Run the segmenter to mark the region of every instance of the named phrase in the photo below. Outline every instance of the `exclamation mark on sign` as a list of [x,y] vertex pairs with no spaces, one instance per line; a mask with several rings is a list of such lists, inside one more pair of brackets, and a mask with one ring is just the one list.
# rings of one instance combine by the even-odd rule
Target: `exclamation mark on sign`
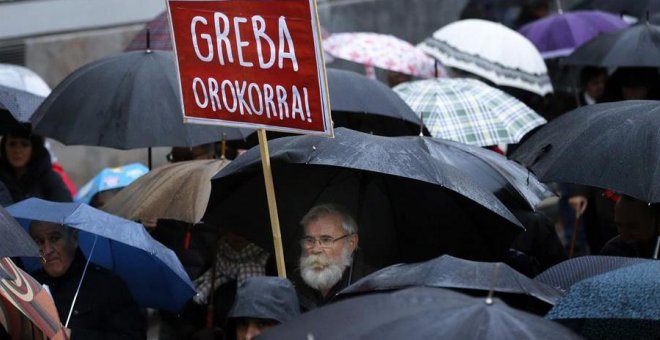
[[303,87],[304,99],[305,106],[307,118],[307,120],[310,124],[312,122],[311,113],[309,107],[308,95],[308,91],[306,87]]

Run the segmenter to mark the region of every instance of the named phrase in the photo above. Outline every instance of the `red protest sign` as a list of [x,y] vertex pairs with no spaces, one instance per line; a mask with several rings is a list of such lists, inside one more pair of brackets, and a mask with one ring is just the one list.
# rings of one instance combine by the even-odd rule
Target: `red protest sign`
[[314,0],[234,0],[211,1],[167,0],[179,73],[185,122],[255,128],[288,132],[332,135],[332,130],[325,72],[320,42],[320,33]]

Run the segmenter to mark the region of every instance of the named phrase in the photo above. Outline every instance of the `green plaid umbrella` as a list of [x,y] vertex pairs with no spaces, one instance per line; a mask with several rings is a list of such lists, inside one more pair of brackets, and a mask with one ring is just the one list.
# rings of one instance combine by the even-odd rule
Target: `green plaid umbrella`
[[540,125],[547,123],[545,119],[517,99],[480,81],[472,79],[448,79],[444,78],[407,82],[396,86],[394,90],[412,109],[422,119],[432,136],[478,146],[482,146],[517,143],[528,132]]

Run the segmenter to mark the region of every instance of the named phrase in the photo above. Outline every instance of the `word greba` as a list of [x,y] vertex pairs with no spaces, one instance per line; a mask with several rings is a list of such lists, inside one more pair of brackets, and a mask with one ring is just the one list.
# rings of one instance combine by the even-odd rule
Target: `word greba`
[[[216,63],[221,66],[226,66],[251,68],[256,66],[264,70],[275,68],[282,70],[286,68],[298,73],[299,66],[295,51],[295,46],[284,16],[280,16],[277,21],[277,37],[270,37],[266,32],[266,22],[262,16],[254,15],[250,19],[238,16],[231,18],[221,12],[214,12],[212,23],[204,16],[194,16],[189,24],[194,52],[199,61],[206,63]],[[243,81],[236,79],[219,79],[212,77],[193,77],[192,88],[196,104],[199,108],[206,109],[210,108],[213,112],[225,110],[229,113],[264,115],[269,119],[275,117],[296,119],[311,122],[307,88],[303,86],[285,86]],[[247,36],[241,36],[241,28],[250,25],[252,34]],[[256,55],[256,60],[247,60],[244,55]],[[245,49],[253,53],[244,53]]]

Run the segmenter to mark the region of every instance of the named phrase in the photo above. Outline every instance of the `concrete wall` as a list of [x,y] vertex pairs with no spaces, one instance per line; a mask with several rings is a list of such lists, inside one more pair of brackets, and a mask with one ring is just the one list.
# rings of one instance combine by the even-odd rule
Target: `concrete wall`
[[[467,0],[318,0],[319,16],[322,26],[330,32],[370,31],[391,34],[415,44],[421,41],[442,26],[457,19]],[[123,24],[119,26],[69,33],[54,34],[25,39],[26,49],[25,65],[34,70],[46,80],[53,88],[72,71],[89,62],[122,51],[132,38],[143,26],[142,24]],[[80,146],[65,146],[53,141],[53,149],[63,166],[69,173],[79,187],[105,167],[114,166],[135,162],[147,163],[147,150],[122,151],[105,148]],[[154,166],[164,164],[168,148],[156,148],[154,152]],[[339,61],[331,66],[362,71],[360,66],[346,62]],[[155,16],[153,0],[149,0],[150,6],[142,11],[142,17],[149,13],[149,18]],[[81,0],[57,0],[72,3]],[[124,17],[123,23],[131,21]]]

